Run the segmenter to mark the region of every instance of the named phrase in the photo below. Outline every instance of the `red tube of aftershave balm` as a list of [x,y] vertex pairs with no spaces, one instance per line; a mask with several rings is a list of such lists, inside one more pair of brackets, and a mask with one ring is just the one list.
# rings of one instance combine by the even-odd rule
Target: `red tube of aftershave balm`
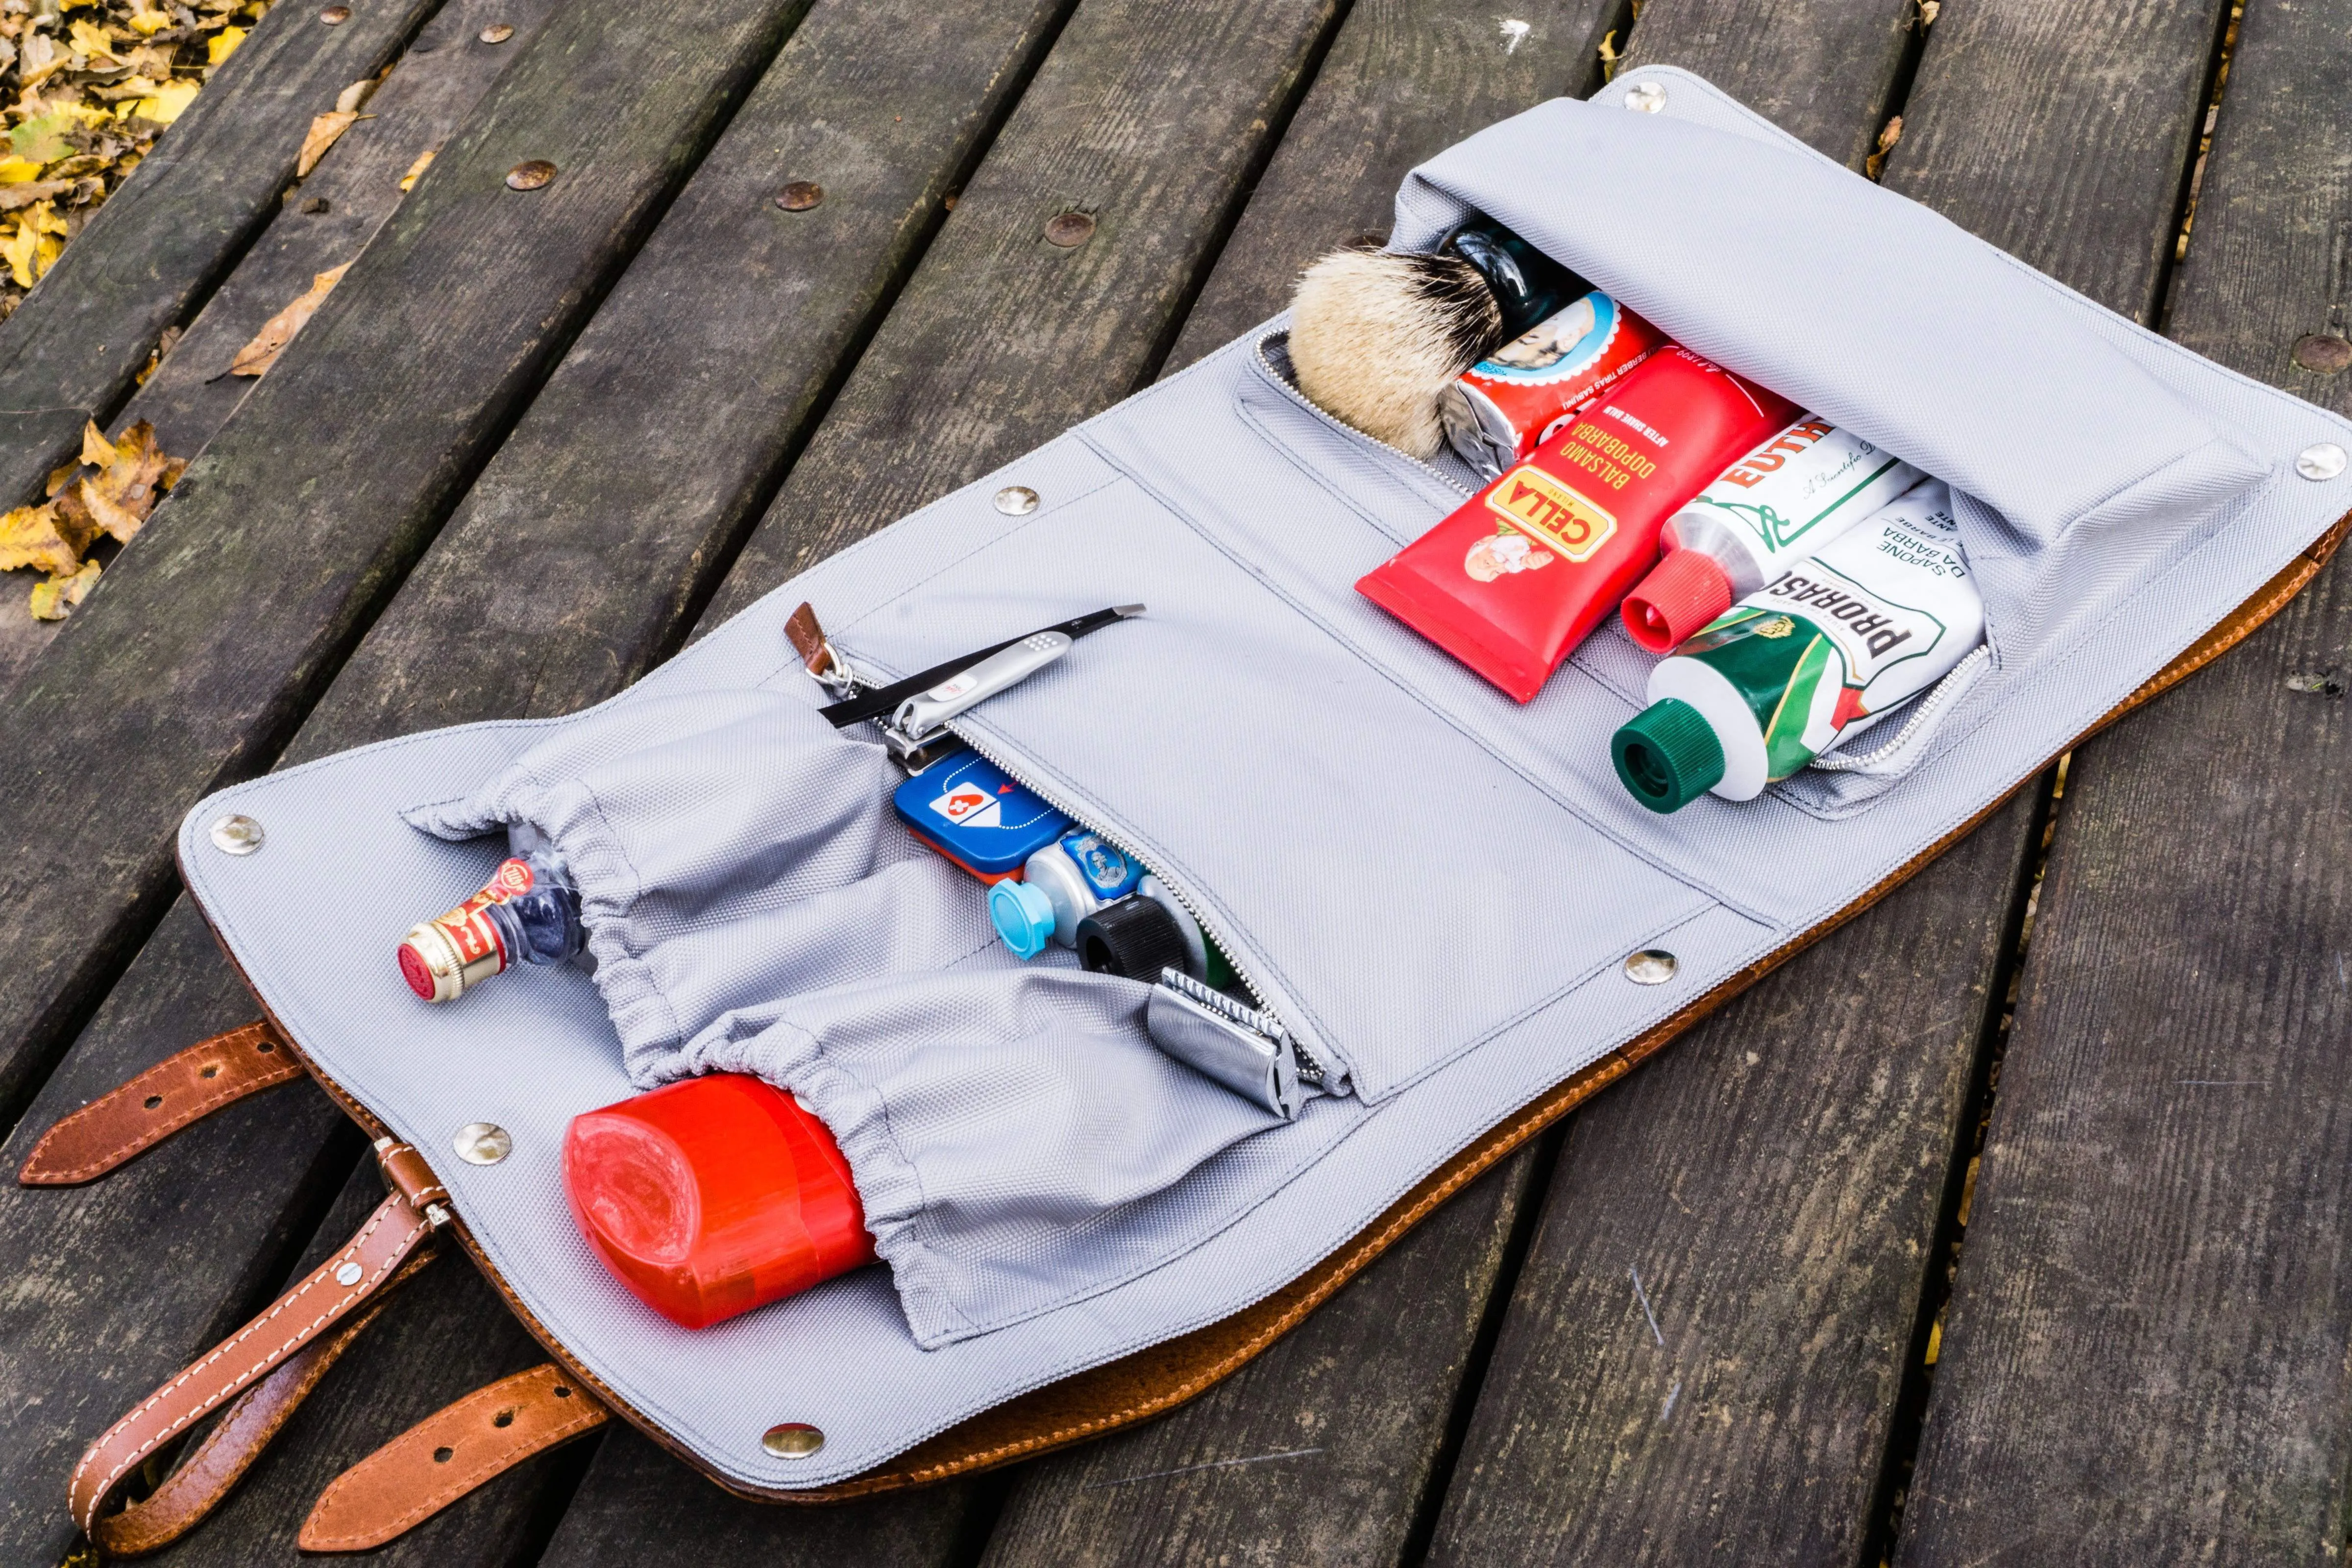
[[1741,456],[1796,417],[1796,405],[1676,345],[1659,351],[1560,431],[1433,529],[1359,581],[1358,590],[1523,704],[1532,700],[1554,669],[1657,562],[1662,524]]

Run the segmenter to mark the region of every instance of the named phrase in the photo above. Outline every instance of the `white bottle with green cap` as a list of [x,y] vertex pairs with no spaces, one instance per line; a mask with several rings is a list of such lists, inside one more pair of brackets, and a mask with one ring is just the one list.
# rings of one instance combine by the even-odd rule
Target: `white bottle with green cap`
[[1928,479],[1733,606],[1654,668],[1646,690],[1651,705],[1615,732],[1611,750],[1619,776],[1638,801],[1659,813],[1674,812],[1706,792],[1736,801],[1753,799],[1770,783],[1794,774],[1838,738],[1933,685],[1983,641],[1983,605],[1961,554],[1946,485]]

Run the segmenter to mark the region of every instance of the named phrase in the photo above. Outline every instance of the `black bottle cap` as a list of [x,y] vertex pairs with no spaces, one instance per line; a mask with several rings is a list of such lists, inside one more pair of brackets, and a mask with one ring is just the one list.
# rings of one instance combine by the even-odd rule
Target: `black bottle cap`
[[1163,966],[1188,971],[1188,948],[1182,931],[1168,910],[1153,899],[1130,895],[1098,910],[1080,921],[1075,931],[1076,948],[1087,970],[1156,984]]
[[1507,343],[1592,290],[1591,284],[1510,230],[1489,218],[1479,217],[1467,223],[1448,238],[1444,247],[1472,265],[1486,279],[1501,312],[1503,323],[1499,342]]

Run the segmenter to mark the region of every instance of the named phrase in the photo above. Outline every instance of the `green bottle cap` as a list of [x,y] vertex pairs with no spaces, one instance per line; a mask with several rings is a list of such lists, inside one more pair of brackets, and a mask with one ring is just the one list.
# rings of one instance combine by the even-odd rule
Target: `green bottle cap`
[[1673,813],[1705,793],[1724,777],[1726,763],[1721,743],[1697,708],[1680,700],[1668,698],[1653,704],[1618,730],[1612,739],[1612,754],[1619,777],[1638,801],[1659,814]]

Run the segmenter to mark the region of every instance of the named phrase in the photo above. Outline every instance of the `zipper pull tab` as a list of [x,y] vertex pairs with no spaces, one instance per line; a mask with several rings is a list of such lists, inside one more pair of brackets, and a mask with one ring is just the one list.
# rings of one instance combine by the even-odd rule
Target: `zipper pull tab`
[[783,628],[786,638],[803,663],[805,672],[838,698],[849,696],[856,689],[856,679],[825,635],[812,605],[803,601],[787,620]]
[[1147,1026],[1153,1043],[1165,1053],[1286,1121],[1295,1120],[1303,1099],[1302,1083],[1319,1087],[1324,1074],[1298,1050],[1285,1028],[1271,1014],[1245,1005],[1175,968],[1164,968],[1148,1000]]

